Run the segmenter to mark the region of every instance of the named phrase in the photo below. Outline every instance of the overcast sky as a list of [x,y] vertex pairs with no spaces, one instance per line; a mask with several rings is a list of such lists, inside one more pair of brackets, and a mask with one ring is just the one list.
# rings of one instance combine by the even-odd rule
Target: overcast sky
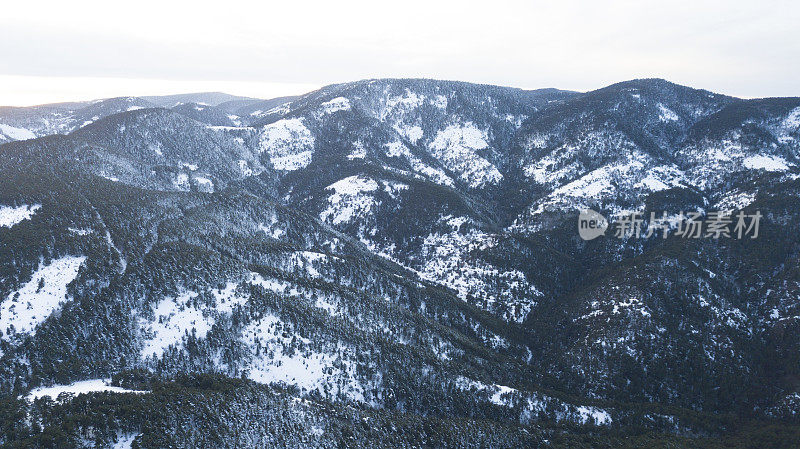
[[800,2],[771,1],[546,1],[438,2],[433,0],[393,2],[384,6],[377,2],[343,1],[177,2],[141,0],[121,3],[107,0],[74,2],[25,0],[5,3],[0,8],[0,104],[16,105],[128,95],[159,94],[218,90],[236,94],[264,97],[303,93],[326,84],[375,77],[422,77],[452,79],[529,88],[552,87],[584,91],[632,78],[657,77],[692,86],[743,97],[800,96]]

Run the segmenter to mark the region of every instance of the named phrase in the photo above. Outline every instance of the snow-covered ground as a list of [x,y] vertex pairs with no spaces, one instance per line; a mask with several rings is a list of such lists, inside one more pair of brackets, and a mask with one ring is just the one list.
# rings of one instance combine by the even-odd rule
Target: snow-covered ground
[[742,209],[752,203],[755,199],[755,193],[749,192],[740,192],[736,191],[727,194],[723,197],[714,205],[713,209],[718,210],[735,210]]
[[[691,167],[687,172],[687,176],[691,184],[703,190],[713,189],[724,184],[731,173],[749,170],[776,172],[784,172],[789,170],[794,164],[775,154],[771,154],[763,148],[754,148],[738,130],[729,133],[723,138],[716,141],[701,142],[681,150]],[[791,137],[778,135],[778,139]]]
[[781,123],[782,128],[792,131],[797,131],[800,127],[800,106],[791,111]]
[[134,440],[138,435],[136,434],[121,434],[118,438],[112,447],[112,449],[130,449]]
[[361,175],[354,175],[340,180],[326,187],[326,191],[331,192],[328,197],[328,205],[319,215],[321,221],[325,221],[336,225],[350,222],[358,218],[368,215],[372,208],[380,204],[380,200],[375,197],[375,193],[379,190],[389,194],[394,200],[403,191],[409,188],[408,184],[387,180],[375,180],[369,177]]
[[310,164],[313,156],[313,151],[303,151],[298,153],[282,156],[273,156],[270,160],[276,170],[293,171],[304,167]]
[[190,189],[189,175],[185,173],[178,173],[173,180],[173,184],[176,189],[182,191],[189,191]]
[[254,272],[250,272],[250,278],[247,282],[253,285],[258,285],[264,288],[264,289],[272,291],[276,293],[283,294],[287,290],[291,283],[282,280],[274,279],[270,279],[264,278],[261,274]]
[[579,406],[577,410],[580,415],[582,423],[586,423],[598,425],[609,425],[613,421],[610,415],[607,411],[591,406]]
[[193,178],[197,184],[199,190],[203,192],[209,193],[213,193],[214,189],[214,185],[213,181],[205,177],[198,176],[198,177]]
[[31,218],[35,214],[37,210],[41,208],[41,204],[35,204],[31,205],[22,205],[17,207],[0,205],[0,227],[11,227],[23,221]]
[[323,103],[320,106],[324,113],[329,114],[340,111],[345,111],[351,109],[351,105],[349,99],[342,97],[338,97]]
[[408,89],[405,89],[404,95],[388,96],[383,99],[383,107],[378,109],[378,118],[381,120],[385,120],[392,115],[402,117],[404,114],[412,112],[425,103],[425,96],[412,91]]
[[238,283],[228,281],[223,289],[217,288],[210,290],[216,302],[213,306],[205,307],[198,299],[199,293],[188,290],[181,291],[177,297],[166,297],[157,303],[154,308],[155,320],[150,320],[143,317],[138,318],[139,325],[147,336],[140,354],[142,358],[160,358],[170,346],[181,346],[186,335],[192,334],[197,338],[205,338],[215,323],[218,314],[230,314],[236,306],[246,303],[249,298],[238,290]]
[[397,124],[394,129],[402,136],[410,141],[411,143],[415,144],[424,136],[424,131],[421,127],[416,125]]
[[745,158],[743,161],[744,166],[750,169],[756,169],[770,171],[785,171],[789,169],[789,167],[784,159],[777,156],[759,155],[756,155]]
[[33,333],[38,325],[43,322],[54,312],[59,309],[61,305],[67,298],[67,285],[75,279],[81,265],[87,258],[82,256],[67,256],[54,260],[50,264],[40,266],[29,281],[16,291],[11,293],[0,305],[0,334],[6,337],[16,333]]
[[97,392],[128,393],[134,393],[138,394],[149,393],[145,391],[132,390],[110,385],[110,379],[93,379],[74,382],[66,385],[57,385],[46,387],[40,387],[33,390],[25,397],[29,402],[43,397],[49,397],[55,401],[61,393],[70,393],[76,396],[86,393]]
[[353,142],[354,148],[352,152],[347,156],[348,160],[361,159],[366,158],[367,154],[366,148],[362,142],[358,141]]
[[15,127],[8,125],[0,123],[0,133],[8,138],[8,140],[25,140],[32,139],[36,138],[36,135],[28,129]]
[[[620,195],[629,192],[649,193],[687,185],[686,175],[674,165],[658,165],[648,156],[636,150],[625,157],[584,174],[571,181],[556,188],[548,195],[531,206],[530,213],[534,215],[550,210],[570,211],[590,208],[599,203],[615,199]],[[529,171],[535,179],[546,182],[555,181],[541,176],[541,166]]]
[[298,335],[291,324],[282,321],[275,315],[267,315],[246,326],[241,335],[241,341],[251,348],[253,355],[248,377],[253,380],[262,383],[280,382],[295,385],[304,390],[324,392],[325,387],[330,388],[332,394],[342,393],[357,401],[364,401],[364,386],[355,380],[355,364],[346,361],[356,356],[341,345],[330,351],[322,351],[312,346],[310,340]]
[[248,297],[242,294],[238,291],[239,284],[235,282],[227,282],[225,287],[221,289],[213,289],[212,293],[215,298],[215,305],[214,309],[219,313],[231,313],[235,307],[247,303]]
[[[453,217],[448,215],[440,218],[439,222],[450,227],[450,232],[437,232],[426,235],[421,251],[421,260],[426,261],[421,267],[414,267],[422,278],[439,283],[455,290],[460,298],[464,300],[469,296],[486,300],[487,304],[490,308],[500,301],[516,312],[504,314],[504,318],[510,321],[523,321],[542,294],[537,288],[529,283],[523,273],[517,270],[502,271],[480,259],[468,257],[474,250],[490,248],[496,244],[495,237],[470,227],[466,217]],[[495,293],[493,287],[499,282],[506,286],[505,290]]]
[[494,165],[479,155],[478,151],[488,148],[486,133],[477,128],[473,123],[468,122],[461,125],[452,125],[438,132],[434,140],[430,143],[428,148],[431,155],[442,161],[447,168],[459,174],[461,180],[473,188],[481,187],[487,184],[493,184],[498,182],[502,179],[502,175]]
[[151,356],[159,359],[168,347],[180,344],[185,334],[193,332],[199,338],[204,338],[213,325],[214,321],[213,317],[204,317],[202,310],[194,306],[191,300],[198,296],[196,292],[187,291],[181,293],[177,298],[166,297],[157,304],[154,311],[155,315],[155,321],[142,323],[151,336],[147,339],[141,352],[143,358]]
[[582,424],[603,425],[609,425],[613,422],[609,412],[600,408],[592,406],[569,404],[548,396],[537,393],[526,393],[511,387],[496,384],[488,385],[478,381],[464,377],[458,377],[455,384],[461,390],[475,390],[489,394],[488,401],[499,406],[512,408],[518,403],[523,403],[522,414],[523,421],[529,420],[538,413],[550,409],[554,414],[557,421],[570,421]]
[[374,204],[374,198],[370,193],[378,189],[378,184],[375,180],[361,176],[355,175],[340,180],[325,188],[334,192],[328,197],[329,205],[325,210],[320,213],[320,220],[325,221],[329,221],[334,224],[339,224],[349,222],[355,216],[368,213]]
[[[406,145],[399,141],[394,141],[385,145],[386,149],[386,155],[389,157],[397,157],[406,159],[413,170],[424,177],[438,184],[452,187],[454,184],[453,180],[442,170],[430,166],[414,155]],[[420,127],[420,137],[422,131]]]
[[326,262],[329,257],[325,254],[309,251],[297,251],[292,254],[292,258],[295,265],[304,268],[309,275],[314,278],[320,278],[321,274],[318,270],[320,264]]
[[259,139],[260,151],[268,154],[271,162],[277,170],[291,171],[306,167],[311,161],[313,155],[315,140],[311,132],[304,124],[302,118],[294,118],[290,119],[283,119],[265,126]]
[[662,122],[666,122],[675,121],[679,120],[679,116],[675,112],[671,110],[661,103],[658,103],[659,114],[659,118]]

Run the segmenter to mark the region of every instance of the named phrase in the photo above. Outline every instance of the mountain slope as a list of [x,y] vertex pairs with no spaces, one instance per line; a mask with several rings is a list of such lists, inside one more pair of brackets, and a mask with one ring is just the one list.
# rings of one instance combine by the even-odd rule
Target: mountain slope
[[[254,444],[345,445],[395,445],[575,447],[585,436],[588,445],[666,444],[672,447],[712,447],[718,437],[738,445],[738,429],[775,429],[775,438],[792,439],[798,413],[798,286],[796,225],[800,208],[800,98],[742,100],[657,80],[633,80],[584,94],[550,89],[532,91],[447,81],[384,79],[332,85],[299,97],[262,101],[214,96],[156,100],[127,99],[6,111],[0,117],[21,117],[49,136],[0,144],[0,372],[0,414],[34,416],[67,446],[109,445],[129,437],[144,446],[246,447]],[[640,212],[645,232],[651,225],[650,214],[729,210],[763,214],[759,239],[685,239],[676,235],[617,238],[613,232],[587,243],[576,232],[577,211],[590,207],[613,219]],[[46,437],[32,424],[3,427],[0,444]],[[53,401],[28,399],[47,391],[75,391],[85,387],[105,390]],[[270,429],[237,425],[231,415],[267,419]],[[150,418],[146,411],[162,401],[168,410]],[[115,417],[99,423],[105,406]],[[186,401],[207,411],[200,418]],[[194,431],[176,422],[195,421]]]
[[247,125],[261,118],[263,112],[279,106],[296,97],[287,97],[265,100],[236,96],[215,92],[160,96],[126,97],[104,99],[87,102],[61,103],[29,107],[14,107],[0,106],[0,144],[13,141],[30,139],[55,134],[66,134],[110,115],[147,108],[166,108],[210,125],[233,126]]

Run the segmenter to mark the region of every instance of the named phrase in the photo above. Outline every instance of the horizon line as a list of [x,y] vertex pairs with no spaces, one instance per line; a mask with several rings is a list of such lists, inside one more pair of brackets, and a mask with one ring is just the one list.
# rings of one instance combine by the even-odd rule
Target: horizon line
[[[8,108],[13,107],[25,108],[72,103],[85,103],[120,98],[164,97],[184,95],[219,94],[255,100],[267,100],[292,96],[302,96],[332,86],[378,80],[423,80],[472,84],[530,91],[551,89],[585,94],[622,83],[643,80],[657,80],[688,88],[706,91],[716,94],[747,100],[778,98],[796,98],[800,95],[770,96],[746,96],[730,94],[681,82],[672,81],[664,77],[651,76],[630,78],[603,84],[592,89],[580,88],[576,89],[551,86],[533,87],[456,79],[404,76],[368,77],[349,81],[326,83],[325,84],[273,82],[199,80],[169,80],[150,78],[92,77],[57,77],[34,75],[0,75],[0,85],[13,86],[12,82],[6,82],[2,79],[28,79],[84,81],[120,83],[139,83],[150,86],[144,91],[134,88],[127,94],[113,94],[94,96],[72,92],[52,95],[53,100],[17,101],[6,102],[0,99],[0,107]],[[181,90],[163,89],[168,85],[179,85],[190,84],[194,87]],[[273,93],[261,95],[254,92],[258,89],[273,89]],[[48,89],[43,89],[37,97],[42,98]],[[218,88],[226,83],[230,89]],[[0,98],[8,97],[0,91]],[[118,89],[107,85],[107,89]],[[202,89],[203,84],[210,88]]]

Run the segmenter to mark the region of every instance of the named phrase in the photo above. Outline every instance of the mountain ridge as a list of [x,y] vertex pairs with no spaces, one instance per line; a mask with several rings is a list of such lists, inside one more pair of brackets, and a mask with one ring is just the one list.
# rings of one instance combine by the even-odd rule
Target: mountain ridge
[[[94,413],[107,403],[117,411],[129,393],[96,392],[56,401],[23,399],[38,387],[111,377],[116,387],[146,391],[135,407],[147,407],[156,396],[170,404],[165,414],[87,421],[63,433],[79,446],[78,433],[100,432],[104,445],[123,431],[149,447],[174,444],[183,437],[171,424],[187,416],[179,395],[188,390],[199,404],[216,404],[227,413],[256,413],[287,426],[321,426],[309,437],[324,441],[368,415],[389,428],[424,419],[428,426],[450,418],[463,433],[483,422],[498,447],[519,445],[569,447],[580,434],[607,446],[617,438],[651,438],[687,447],[712,445],[714,437],[732,439],[743,422],[796,428],[800,341],[790,331],[800,325],[799,274],[792,263],[800,252],[800,242],[792,227],[800,210],[800,103],[796,99],[742,100],[657,80],[633,80],[586,93],[521,89],[422,79],[381,79],[339,84],[274,102],[232,105],[243,114],[191,101],[171,108],[152,108],[131,97],[102,103],[61,122],[63,133],[0,144],[0,218],[0,290],[0,400],[12,401],[1,412],[31,414],[54,432],[83,405]],[[730,210],[764,214],[759,240],[602,237],[586,243],[576,231],[577,210],[591,207],[611,218],[630,213]],[[43,436],[22,424],[0,434],[0,444]],[[242,398],[274,403],[287,413],[273,416]],[[259,442],[268,437],[267,429],[238,429]],[[420,438],[435,440],[442,430],[427,428]],[[245,447],[228,434],[218,445]]]

